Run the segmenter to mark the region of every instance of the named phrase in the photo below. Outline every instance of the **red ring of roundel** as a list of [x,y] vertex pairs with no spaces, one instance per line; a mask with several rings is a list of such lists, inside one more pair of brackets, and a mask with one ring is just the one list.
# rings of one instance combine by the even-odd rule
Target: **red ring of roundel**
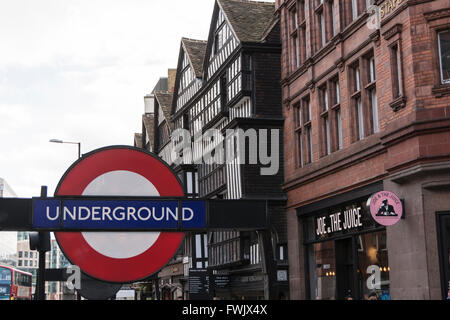
[[[94,250],[86,241],[80,232],[57,232],[55,236],[61,248],[68,259],[85,273],[92,277],[105,281],[123,283],[130,282],[143,279],[158,271],[171,259],[178,249],[183,239],[184,233],[161,232],[155,243],[144,252],[134,257],[123,259],[118,259],[105,256]],[[175,175],[162,162],[146,153],[137,150],[126,148],[114,148],[95,152],[78,162],[63,178],[55,194],[57,196],[81,195],[89,183],[99,176],[108,172],[120,170],[129,171],[139,174],[148,179],[156,188],[161,196],[184,196],[183,189]]]

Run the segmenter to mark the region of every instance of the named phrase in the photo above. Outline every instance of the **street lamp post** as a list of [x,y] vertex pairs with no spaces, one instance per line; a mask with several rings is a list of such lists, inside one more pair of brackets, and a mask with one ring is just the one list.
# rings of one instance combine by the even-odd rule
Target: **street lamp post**
[[77,144],[78,146],[78,158],[82,157],[81,156],[81,142],[69,142],[58,139],[53,139],[49,140],[49,142],[56,143],[60,143],[73,144]]
[[[65,141],[58,139],[52,139],[48,141],[52,143],[57,143],[64,144],[62,143],[69,144],[77,144],[78,146],[78,158],[81,158],[81,142],[71,142]],[[76,294],[76,298],[77,300],[81,300],[81,297],[79,292],[77,290]],[[45,257],[45,252],[44,254],[40,254],[41,257],[41,255]],[[45,291],[43,295],[45,296]],[[44,259],[44,263],[45,265],[45,261]],[[41,278],[43,278],[42,275]],[[40,280],[43,281],[45,280]],[[43,290],[45,289],[40,289]],[[41,295],[42,297],[42,292]]]

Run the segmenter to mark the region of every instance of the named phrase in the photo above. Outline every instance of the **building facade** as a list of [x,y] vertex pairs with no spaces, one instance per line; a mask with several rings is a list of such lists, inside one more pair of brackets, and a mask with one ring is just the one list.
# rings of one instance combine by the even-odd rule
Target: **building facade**
[[[142,132],[134,134],[134,146],[144,149],[157,155],[168,164],[172,165],[171,146],[171,136],[173,128],[173,124],[170,120],[170,109],[172,104],[173,90],[175,78],[175,69],[168,69],[168,76],[160,78],[154,87],[150,94],[144,95],[144,113],[142,116]],[[147,281],[139,283],[139,295],[141,299],[158,300],[176,300],[180,298],[184,298],[184,286],[186,281],[183,270],[183,263],[184,251],[186,246],[184,243],[177,253],[165,267],[160,270],[157,274]]]
[[[447,296],[449,279],[450,147],[450,12],[448,1],[396,1],[276,0],[276,6],[281,25],[282,52],[282,79],[285,149],[285,176],[284,189],[288,195],[287,205],[290,293],[292,299],[343,299],[349,295],[357,299],[365,299],[373,291],[382,299],[442,299]],[[394,192],[403,200],[404,216],[396,225],[385,227],[374,222],[368,208],[372,194],[384,190]],[[329,219],[334,213],[341,213],[347,228],[335,228]],[[375,266],[380,285],[375,288],[367,281],[372,274],[371,266]],[[354,217],[357,211],[358,223],[350,223]]]
[[[271,228],[270,233],[229,230],[210,231],[204,234],[193,234],[186,242],[190,255],[190,269],[206,269],[211,275],[210,279],[226,279],[225,283],[210,285],[210,296],[215,298],[238,299],[276,299],[288,296],[285,213],[284,209],[286,198],[280,186],[283,180],[283,163],[282,134],[273,143],[281,148],[277,159],[281,165],[274,175],[260,175],[261,163],[254,164],[239,158],[253,146],[237,146],[236,136],[223,137],[227,130],[241,131],[254,130],[256,134],[253,147],[262,141],[261,131],[281,133],[283,119],[281,110],[280,63],[281,46],[279,38],[279,25],[274,16],[274,3],[231,0],[217,0],[215,4],[207,41],[183,38],[181,42],[171,114],[175,131],[182,129],[189,134],[188,145],[201,144],[200,151],[196,148],[184,149],[174,155],[183,162],[174,164],[174,168],[185,185],[189,196],[213,199],[260,199],[269,200],[268,210]],[[204,162],[205,153],[215,159],[221,159],[226,152],[232,152],[236,157],[225,163],[218,161]],[[196,139],[209,130],[210,136]],[[182,142],[175,140],[173,145],[180,146]],[[182,136],[181,141],[186,142],[186,138]]]
[[[46,269],[61,269],[69,267],[71,265],[59,247],[56,239],[50,239],[50,251],[46,253]],[[74,300],[74,290],[68,289],[64,281],[48,281],[44,284],[46,285],[46,300]],[[40,264],[38,259],[35,265]]]
[[30,250],[29,239],[29,232],[17,232],[17,263],[16,265],[19,269],[32,274],[32,293],[34,294],[36,286],[38,267],[39,269],[39,252],[35,250]]
[[[0,231],[0,264],[6,264],[12,266],[16,266],[17,262],[17,232],[10,232]],[[13,190],[3,178],[0,178],[0,198],[7,197],[17,197],[16,193]]]
[[[268,200],[270,232],[220,230],[198,233],[186,233],[183,245],[179,253],[182,257],[182,275],[178,255],[158,275],[158,289],[147,286],[145,291],[161,293],[159,298],[206,299],[276,299],[289,297],[287,271],[287,239],[285,211],[286,197],[280,186],[283,181],[282,112],[281,106],[280,67],[281,47],[278,22],[274,16],[275,8],[273,3],[235,0],[217,0],[214,5],[208,40],[181,39],[178,63],[173,84],[173,90],[155,90],[144,98],[146,111],[142,119],[142,133],[135,134],[134,145],[153,152],[158,155],[171,166],[184,186],[186,196],[191,198],[224,199],[257,199]],[[265,167],[271,169],[271,163],[240,161],[239,156],[249,155],[252,144],[268,147],[278,167],[272,175],[261,175],[261,169]],[[249,142],[241,146],[236,135],[225,141],[224,134],[228,128],[234,132],[253,130],[256,134],[247,138]],[[197,143],[202,146],[199,152],[196,147],[180,150],[180,137],[172,134],[182,129],[190,135],[183,142],[191,147]],[[204,293],[194,293],[194,284],[188,281],[195,278],[196,283],[202,282],[201,288],[209,287]],[[232,149],[235,157],[225,163],[216,160]],[[200,141],[194,139],[210,129],[214,130],[212,136]],[[260,136],[262,130],[265,135],[275,132],[275,139],[269,143]],[[213,156],[215,161],[203,163],[205,153]],[[171,82],[170,71],[167,88]]]

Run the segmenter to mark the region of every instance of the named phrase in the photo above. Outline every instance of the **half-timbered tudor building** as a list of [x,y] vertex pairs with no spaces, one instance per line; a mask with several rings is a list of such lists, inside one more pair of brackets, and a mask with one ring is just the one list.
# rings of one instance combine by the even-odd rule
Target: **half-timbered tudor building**
[[[214,297],[233,299],[264,298],[276,299],[288,296],[285,209],[285,196],[281,189],[283,178],[282,112],[281,108],[280,65],[281,48],[278,22],[274,17],[274,3],[236,0],[216,0],[207,42],[183,38],[181,42],[171,113],[174,129],[187,129],[192,137],[209,129],[216,129],[223,133],[228,129],[267,129],[279,132],[279,171],[273,175],[260,175],[262,165],[239,161],[240,150],[235,150],[235,156],[232,162],[207,164],[198,161],[203,154],[189,154],[193,162],[173,167],[184,183],[188,196],[215,199],[267,199],[271,232],[263,234],[251,231],[225,230],[193,235],[185,240],[186,251],[192,259],[189,267],[200,269],[208,268],[212,274],[227,275],[229,280],[227,285],[212,287]],[[211,151],[221,142],[225,149],[238,148],[236,143],[224,143],[223,134],[216,136],[204,146],[204,151]],[[245,150],[248,156],[248,143]]]
[[[170,120],[170,112],[172,103],[173,91],[173,85],[175,78],[175,69],[168,69],[168,77],[163,77],[159,79],[151,93],[146,95],[144,99],[145,110],[142,116],[142,132],[134,134],[134,147],[142,148],[157,155],[163,160],[170,164],[172,163],[171,146],[171,137],[173,126]],[[151,299],[174,300],[184,296],[186,282],[183,267],[183,257],[191,253],[190,252],[184,253],[184,247],[181,247],[175,256],[170,260],[168,264],[149,280],[142,283],[141,297],[151,297]]]
[[[169,91],[169,77],[162,77],[156,84],[151,93],[144,96],[144,113],[142,116],[142,133],[135,133],[134,140],[134,146],[145,149],[148,151],[153,152],[154,148],[156,144],[154,139],[155,137],[155,130],[158,126],[158,124],[155,124],[155,112],[158,112],[158,114],[164,114],[164,112],[155,111],[155,103],[157,104],[156,109],[159,109],[159,100],[155,100],[155,94],[157,91],[159,97],[163,99],[162,102],[163,107],[167,108],[164,106],[171,103],[171,101],[167,101],[170,94],[170,99],[172,98],[173,90]],[[174,69],[169,69],[168,73],[170,78],[170,76],[174,77],[173,72],[170,71]]]

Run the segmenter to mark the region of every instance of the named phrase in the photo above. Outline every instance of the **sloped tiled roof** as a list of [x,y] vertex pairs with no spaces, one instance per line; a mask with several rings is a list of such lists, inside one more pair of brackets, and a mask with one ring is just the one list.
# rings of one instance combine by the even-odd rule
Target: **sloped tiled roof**
[[142,116],[142,120],[145,130],[147,136],[150,142],[151,148],[152,149],[154,141],[154,114],[150,113],[148,113],[143,115]]
[[271,2],[262,2],[243,0],[217,0],[218,3],[225,15],[240,42],[260,42],[263,38],[267,31],[273,24],[274,20],[276,19],[274,15],[275,11],[275,5]]
[[156,99],[158,100],[159,105],[161,108],[164,114],[164,116],[171,130],[173,130],[173,124],[171,120],[170,122],[170,115],[172,103],[173,95],[173,93],[165,91],[156,91],[154,94]]
[[193,68],[194,68],[195,75],[197,78],[201,78],[203,74],[202,68],[206,50],[207,42],[208,41],[190,39],[186,38],[182,38],[182,43],[185,49]]

